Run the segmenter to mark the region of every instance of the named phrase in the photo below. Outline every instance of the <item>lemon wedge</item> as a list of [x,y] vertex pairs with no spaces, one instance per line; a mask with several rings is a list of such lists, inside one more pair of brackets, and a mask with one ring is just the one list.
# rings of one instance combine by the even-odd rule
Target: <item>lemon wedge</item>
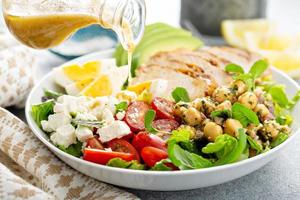
[[254,19],[252,20],[224,20],[221,25],[221,29],[223,36],[225,39],[230,45],[242,48],[245,48],[246,46],[245,40],[244,36],[246,32],[250,32],[263,33],[270,32],[275,29],[276,25],[274,23],[267,20],[261,19]]
[[299,78],[300,76],[300,54],[296,52],[290,52],[270,51],[263,51],[261,52],[260,52],[263,56],[267,58],[267,59],[272,65],[285,72],[289,75],[294,78]]

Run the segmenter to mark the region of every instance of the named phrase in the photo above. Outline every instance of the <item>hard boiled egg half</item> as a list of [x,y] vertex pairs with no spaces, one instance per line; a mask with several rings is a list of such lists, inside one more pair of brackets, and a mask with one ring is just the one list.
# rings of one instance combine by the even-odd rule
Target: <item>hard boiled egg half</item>
[[68,65],[57,68],[54,69],[54,79],[57,84],[65,88],[67,94],[75,96],[83,95],[85,96],[96,97],[101,96],[114,95],[119,92],[122,88],[128,77],[129,71],[128,66],[117,67],[116,64],[115,59],[101,59],[103,60],[91,61],[86,63],[82,65],[76,64]]

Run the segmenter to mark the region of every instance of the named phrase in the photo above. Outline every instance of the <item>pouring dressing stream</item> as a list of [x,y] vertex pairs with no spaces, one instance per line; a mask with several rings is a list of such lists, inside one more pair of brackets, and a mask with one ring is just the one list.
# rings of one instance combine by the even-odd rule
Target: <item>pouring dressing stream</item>
[[[67,39],[78,30],[93,24],[98,24],[105,28],[111,29],[115,31],[124,49],[128,51],[128,60],[129,70],[131,69],[131,58],[133,50],[142,37],[144,31],[145,21],[145,4],[144,0],[30,0],[3,0],[3,11],[5,20],[8,28],[13,35],[22,43],[32,48],[39,49],[45,49],[57,46]],[[131,78],[131,73],[129,72],[129,81]]]

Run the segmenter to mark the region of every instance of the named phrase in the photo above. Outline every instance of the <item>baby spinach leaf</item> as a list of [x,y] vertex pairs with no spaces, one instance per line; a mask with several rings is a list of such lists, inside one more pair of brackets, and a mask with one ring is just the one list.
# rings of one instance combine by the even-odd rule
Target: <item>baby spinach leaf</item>
[[67,153],[76,157],[80,157],[82,154],[82,142],[79,142],[79,141],[75,144],[70,145],[68,148],[63,147],[65,146],[58,145],[58,148]]
[[258,154],[263,151],[263,148],[261,144],[260,144],[252,138],[249,136],[247,136],[247,140],[251,148],[257,151],[257,155]]
[[217,110],[212,112],[211,115],[212,118],[216,117],[225,118],[223,119],[232,118],[232,114],[231,110],[226,109],[224,110]]
[[63,95],[64,95],[64,94],[50,90],[46,89],[44,89],[44,98],[45,96],[48,100],[52,99],[57,100],[57,98]]
[[168,153],[169,157],[173,164],[182,170],[191,169],[197,169],[204,168],[212,166],[212,165],[211,161],[199,155],[192,153],[189,152],[183,149],[177,144],[173,141],[174,142],[170,142],[168,146]]
[[154,110],[151,109],[146,112],[144,120],[145,128],[149,133],[156,133],[159,131],[152,126],[152,124],[153,120],[154,121],[156,114]]
[[156,171],[171,171],[173,170],[169,167],[165,165],[165,163],[169,163],[172,162],[168,159],[164,159],[160,161],[155,164],[155,166],[154,166],[149,170]]
[[261,76],[263,73],[268,67],[268,63],[266,61],[262,60],[258,60],[258,61],[254,63],[254,64],[251,68],[249,72],[249,75],[250,73],[253,77],[255,79]]
[[284,90],[284,86],[280,85],[275,85],[269,89],[268,93],[271,95],[274,102],[278,103],[278,105],[284,108],[288,108],[290,107],[292,103],[288,98]]
[[247,145],[247,139],[246,135],[245,130],[241,128],[241,129],[238,130],[239,134],[238,142],[236,146],[235,146],[233,150],[228,153],[215,162],[214,165],[219,166],[217,165],[222,165],[232,163],[238,161],[239,157],[240,158],[244,151]]
[[289,136],[285,133],[280,132],[276,138],[271,142],[270,146],[273,148],[279,145],[284,142],[284,141],[288,139]]
[[120,168],[132,169],[139,170],[144,170],[145,168],[145,166],[144,165],[139,163],[135,160],[131,161],[126,161],[119,158],[114,158],[108,161],[107,166],[115,167]]
[[172,93],[172,96],[176,103],[178,103],[180,101],[186,102],[190,102],[190,98],[188,93],[186,89],[182,87],[178,87],[174,89]]
[[53,114],[54,100],[50,100],[40,104],[32,105],[32,116],[35,121],[40,128],[41,128],[41,121],[43,120],[47,120],[49,115],[52,114]]
[[245,128],[250,123],[257,125],[259,124],[259,120],[255,112],[254,112],[248,108],[243,105],[239,103],[234,103],[232,107],[232,110],[233,118],[240,121],[240,122]]
[[115,105],[116,109],[117,114],[119,112],[126,111],[128,107],[128,103],[125,101],[121,102],[120,103]]
[[232,63],[230,64],[229,64],[225,66],[225,70],[226,72],[237,73],[244,74],[244,69],[240,66],[236,64]]

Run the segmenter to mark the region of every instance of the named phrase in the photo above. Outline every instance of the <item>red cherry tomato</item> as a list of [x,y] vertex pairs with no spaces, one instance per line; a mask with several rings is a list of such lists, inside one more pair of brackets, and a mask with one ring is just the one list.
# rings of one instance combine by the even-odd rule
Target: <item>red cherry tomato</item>
[[99,141],[98,136],[94,136],[93,138],[89,138],[87,141],[87,147],[94,149],[98,149],[103,150],[104,148],[101,142]]
[[157,148],[151,147],[144,147],[141,152],[141,156],[146,164],[147,166],[152,167],[158,162],[164,159],[168,158],[168,154],[164,151]]
[[145,129],[144,122],[144,118],[146,113],[150,108],[151,107],[147,104],[143,102],[139,101],[135,101],[129,106],[126,113],[125,118],[126,123],[127,123],[133,132],[136,132],[141,131]]
[[176,129],[180,126],[178,122],[172,119],[158,119],[160,120],[155,120],[153,123],[153,127],[157,129],[158,130],[167,132],[171,132]]
[[174,119],[174,109],[175,103],[166,99],[159,97],[155,97],[152,102],[151,104],[152,108],[156,111],[156,117],[159,119]]
[[131,142],[134,136],[134,133],[130,133],[130,134],[124,136],[120,139],[123,139],[129,142]]
[[140,161],[140,159],[139,155],[137,151],[130,143],[123,139],[115,139],[109,142],[108,142],[107,146],[112,149],[112,151],[118,152],[129,153],[133,155],[134,159],[135,160]]
[[83,159],[88,161],[100,164],[105,165],[109,162],[108,161],[114,158],[120,158],[126,161],[130,161],[134,159],[134,157],[132,154],[119,152],[112,152],[96,149],[94,149],[86,148],[83,153]]
[[173,163],[165,163],[163,164],[170,168],[174,171],[179,170],[178,166],[177,168]]
[[142,152],[141,151],[144,147],[148,147],[149,146],[154,147],[160,149],[164,151],[167,151],[167,149],[165,141],[161,139],[161,138],[157,136],[152,134],[148,134],[147,132],[141,132],[136,135],[135,135],[133,139],[132,144],[136,149],[138,152]]

